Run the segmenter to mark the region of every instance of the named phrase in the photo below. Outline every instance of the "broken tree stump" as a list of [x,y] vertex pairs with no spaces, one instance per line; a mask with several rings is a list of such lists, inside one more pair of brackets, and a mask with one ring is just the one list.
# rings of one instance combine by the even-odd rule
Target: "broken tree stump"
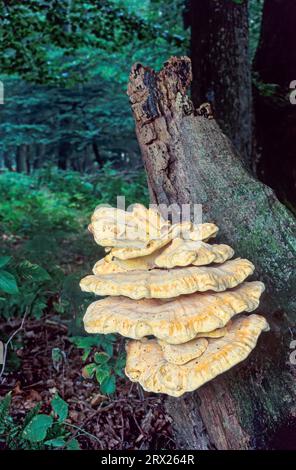
[[186,93],[192,79],[190,58],[173,56],[159,73],[136,63],[131,70],[128,92],[135,119],[137,136],[147,174],[151,202],[161,204],[203,204],[203,222],[215,222],[220,228],[219,242],[227,243],[234,247],[239,256],[248,258],[255,264],[257,276],[266,284],[266,292],[260,307],[271,325],[271,332],[261,338],[257,348],[245,362],[200,388],[198,391],[177,399],[167,398],[166,406],[174,421],[176,439],[180,449],[239,449],[296,448],[296,423],[295,386],[296,366],[289,361],[290,345],[296,332],[295,249],[295,220],[288,210],[280,203],[271,189],[258,181],[251,175],[227,138],[222,132],[215,120],[198,115]]

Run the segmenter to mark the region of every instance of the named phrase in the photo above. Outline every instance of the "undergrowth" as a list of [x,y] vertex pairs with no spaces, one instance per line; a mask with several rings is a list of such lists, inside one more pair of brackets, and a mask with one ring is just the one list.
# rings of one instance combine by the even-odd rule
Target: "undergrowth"
[[[126,206],[135,202],[147,204],[148,196],[144,174],[122,174],[107,165],[95,175],[81,176],[78,172],[69,171],[65,172],[49,167],[30,175],[8,172],[0,173],[0,318],[2,322],[20,319],[27,315],[41,321],[44,316],[49,315],[56,321],[67,325],[69,338],[73,345],[82,350],[84,365],[83,376],[87,379],[96,378],[102,394],[111,395],[116,389],[116,377],[123,377],[124,355],[121,351],[115,353],[116,335],[97,335],[87,336],[82,330],[82,316],[86,307],[93,300],[93,295],[83,293],[79,288],[79,279],[90,272],[92,266],[104,253],[94,242],[87,229],[91,214],[96,206],[102,203],[115,205],[117,195],[126,197]],[[39,408],[28,414],[21,423],[15,423],[9,414],[11,396],[7,395],[2,401],[0,406],[2,421],[0,433],[6,439],[7,447],[26,448],[69,447],[77,445],[69,439],[69,435],[64,423],[55,418],[56,411],[53,406],[52,414],[44,415],[39,413]],[[10,341],[4,327],[1,337],[2,344],[7,345],[7,361],[2,379],[6,373],[22,365],[20,360],[13,361],[13,356],[22,345],[21,331]],[[42,439],[38,440],[31,439],[27,431],[31,422],[40,424]],[[62,352],[55,351],[53,359],[57,361]]]

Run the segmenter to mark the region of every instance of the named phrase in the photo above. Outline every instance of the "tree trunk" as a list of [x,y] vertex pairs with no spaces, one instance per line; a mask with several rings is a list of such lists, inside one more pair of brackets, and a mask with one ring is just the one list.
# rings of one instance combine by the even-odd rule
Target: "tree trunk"
[[279,197],[284,201],[288,201],[296,207],[296,177],[295,154],[296,130],[296,105],[291,104],[289,97],[289,91],[290,83],[296,79],[296,54],[294,46],[296,39],[296,2],[292,0],[267,0],[264,5],[261,36],[253,67],[255,80],[254,93],[254,104],[256,124],[256,133],[255,150],[258,155],[258,167],[257,172],[260,179],[275,189]]
[[35,145],[35,157],[33,162],[33,166],[34,170],[40,169],[43,165],[45,160],[46,148],[45,144],[40,144],[42,143]]
[[27,173],[28,172],[27,163],[27,146],[23,144],[21,145],[19,145],[16,150],[16,168],[17,172]]
[[216,118],[222,129],[231,140],[238,151],[249,165],[251,165],[252,123],[251,92],[251,76],[250,69],[248,27],[248,1],[244,0],[240,3],[230,0],[191,0],[189,8],[188,21],[191,27],[191,53],[193,73],[192,92],[192,97],[195,107],[206,101],[211,102],[214,108]]
[[167,204],[200,203],[203,207],[203,221],[215,221],[220,228],[218,240],[228,243],[236,249],[236,255],[250,259],[256,266],[255,278],[265,282],[266,290],[260,311],[266,314],[272,330],[260,339],[256,349],[246,361],[194,392],[177,399],[167,398],[167,408],[173,417],[176,428],[176,436],[180,449],[202,448],[234,449],[275,448],[285,445],[285,433],[294,426],[294,446],[296,439],[295,378],[296,370],[289,361],[290,348],[295,322],[295,248],[293,244],[295,229],[295,222],[292,215],[277,199],[271,189],[254,179],[214,119],[194,115],[186,91],[191,81],[191,66],[188,57],[170,59],[159,73],[137,64],[132,69],[128,90],[136,122],[136,130],[147,174],[152,202]]
[[4,165],[4,167],[10,171],[12,171],[12,162],[11,153],[11,149],[7,148],[9,149],[5,149],[3,153]]
[[94,139],[92,142],[92,145],[93,151],[95,158],[96,163],[97,161],[98,167],[99,168],[101,168],[103,165],[103,160],[101,156],[99,148],[97,143]]
[[68,162],[70,158],[71,150],[71,145],[67,142],[62,141],[59,145],[58,156],[58,168],[62,170],[67,170],[68,166]]

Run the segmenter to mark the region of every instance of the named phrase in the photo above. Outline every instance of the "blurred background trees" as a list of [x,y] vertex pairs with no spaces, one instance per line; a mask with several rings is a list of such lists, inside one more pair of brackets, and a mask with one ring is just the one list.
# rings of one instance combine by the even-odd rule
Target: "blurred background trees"
[[196,106],[205,101],[212,102],[216,118],[248,165],[257,176],[275,189],[282,200],[293,206],[296,200],[295,181],[294,134],[296,108],[289,102],[289,86],[294,77],[296,54],[293,50],[294,28],[296,17],[296,5],[292,0],[173,0],[169,2],[162,0],[98,0],[94,1],[46,0],[1,1],[0,78],[5,87],[5,103],[1,108],[0,128],[1,132],[0,159],[2,168],[29,173],[48,164],[54,164],[63,170],[72,169],[85,173],[101,168],[105,162],[112,162],[117,168],[140,167],[141,163],[126,93],[126,85],[131,64],[140,60],[157,68],[171,55],[191,55],[194,75],[192,98]]
[[126,86],[131,63],[144,59],[154,65],[160,65],[171,54],[186,53],[189,34],[183,30],[182,11],[182,1],[173,1],[170,6],[158,1],[142,1],[140,9],[137,1],[98,1],[86,2],[65,0],[53,1],[34,0],[26,2],[2,2],[1,16],[2,20],[1,63],[1,78],[5,85],[5,105],[1,109],[1,132],[5,139],[1,139],[2,162],[6,167],[28,172],[49,162],[56,164],[63,170],[69,168],[85,172],[100,166],[108,160],[119,164],[132,162],[140,165],[140,159],[133,129],[133,123],[126,94]]

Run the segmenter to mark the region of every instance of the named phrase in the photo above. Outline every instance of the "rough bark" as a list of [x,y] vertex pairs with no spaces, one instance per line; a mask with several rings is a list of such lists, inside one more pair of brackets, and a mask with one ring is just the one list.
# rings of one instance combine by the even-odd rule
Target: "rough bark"
[[267,0],[264,5],[261,35],[253,66],[255,80],[254,93],[254,105],[256,125],[255,144],[256,160],[258,160],[257,171],[258,175],[262,181],[274,188],[281,199],[296,205],[296,177],[295,154],[296,128],[296,105],[291,104],[289,98],[289,92],[290,83],[296,79],[296,54],[294,46],[296,38],[296,2],[292,0]]
[[193,74],[192,89],[192,99],[196,106],[206,101],[210,101],[213,105],[218,123],[248,164],[251,164],[252,123],[251,94],[251,78],[249,52],[248,46],[249,42],[248,33],[248,1],[244,0],[240,3],[230,0],[190,0],[189,12],[186,18],[191,27],[191,53]]
[[[218,239],[235,247],[237,256],[246,257],[255,263],[256,269],[255,279],[262,279],[266,285],[266,291],[260,311],[266,314],[271,326],[271,332],[263,335],[256,349],[246,361],[193,393],[180,398],[167,400],[167,407],[175,421],[177,441],[181,449],[196,448],[241,449],[285,447],[285,431],[295,424],[295,366],[289,363],[289,347],[295,324],[295,245],[295,219],[277,199],[271,189],[254,179],[215,120],[210,120],[195,114],[185,93],[191,81],[191,65],[188,57],[170,59],[159,73],[137,64],[132,68],[128,90],[136,124],[136,130],[147,174],[152,202],[167,204],[199,203],[203,205],[203,221],[215,221],[221,229]],[[206,434],[201,425],[199,415],[204,423]]]

